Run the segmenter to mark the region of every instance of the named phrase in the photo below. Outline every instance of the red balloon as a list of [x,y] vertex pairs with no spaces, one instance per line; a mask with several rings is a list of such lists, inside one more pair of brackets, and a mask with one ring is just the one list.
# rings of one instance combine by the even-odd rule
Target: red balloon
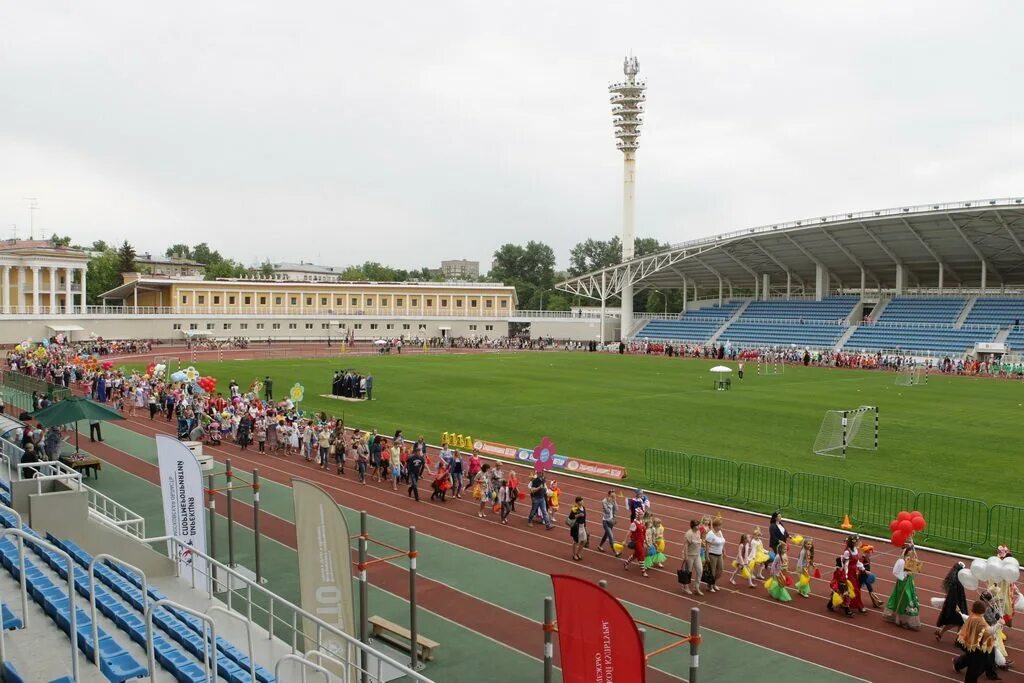
[[926,520],[922,517],[916,517],[911,520],[914,531],[922,531],[926,526]]
[[898,520],[894,520],[889,524],[889,528],[891,532],[896,532],[898,529],[899,522]]
[[898,530],[902,532],[906,535],[908,535],[914,531],[913,524],[911,520],[903,520],[898,523]]
[[915,511],[911,512],[911,519],[919,517],[923,518],[923,514],[919,511]]
[[910,512],[904,511],[898,512],[897,519],[899,521],[910,520],[912,516]]
[[891,542],[893,546],[902,547],[906,542],[907,538],[905,534],[900,531],[897,531],[892,534],[891,538]]

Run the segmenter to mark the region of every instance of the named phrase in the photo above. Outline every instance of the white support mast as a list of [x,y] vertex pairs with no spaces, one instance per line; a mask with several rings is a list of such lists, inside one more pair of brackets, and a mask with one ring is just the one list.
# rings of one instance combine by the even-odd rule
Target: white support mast
[[[646,83],[638,78],[639,62],[636,57],[630,56],[624,60],[623,66],[625,81],[610,85],[613,120],[618,149],[624,154],[622,261],[626,262],[634,258],[635,225],[635,188],[636,154],[639,144],[640,129],[645,99]],[[631,278],[627,277],[621,292],[621,339],[626,340],[633,327],[633,286]]]

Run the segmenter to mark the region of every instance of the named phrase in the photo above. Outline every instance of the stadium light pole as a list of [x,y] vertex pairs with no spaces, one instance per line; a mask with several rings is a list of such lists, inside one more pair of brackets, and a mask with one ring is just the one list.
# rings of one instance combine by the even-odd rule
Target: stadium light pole
[[[627,56],[623,62],[624,81],[610,85],[614,133],[617,140],[616,147],[623,153],[624,163],[622,248],[622,261],[626,262],[634,258],[635,226],[635,186],[636,154],[639,144],[640,129],[645,100],[646,83],[638,78],[639,62],[635,56]],[[633,284],[627,277],[621,292],[620,338],[625,342],[631,330],[633,321]]]

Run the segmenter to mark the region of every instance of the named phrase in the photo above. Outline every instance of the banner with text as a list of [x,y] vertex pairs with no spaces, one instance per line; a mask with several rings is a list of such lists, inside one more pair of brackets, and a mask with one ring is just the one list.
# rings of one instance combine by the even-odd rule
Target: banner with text
[[[605,464],[556,454],[552,457],[551,466],[557,470],[562,470],[582,475],[602,477],[607,479],[622,480],[628,475],[624,466]],[[476,439],[472,445],[480,454],[514,460],[536,466],[534,450],[522,448],[499,443]]]
[[604,589],[588,581],[569,575],[552,575],[563,683],[610,683],[621,681],[644,683],[646,675],[646,659],[643,644],[633,618],[621,603]]
[[[346,634],[356,636],[352,585],[351,544],[346,520],[336,502],[322,488],[308,481],[292,479],[301,604],[301,608]],[[342,638],[324,629],[319,629],[320,643],[316,642],[318,630],[315,623],[306,618],[304,626],[307,644],[305,649],[321,649],[336,659],[353,663],[346,680],[357,681],[358,671],[355,666],[356,651]],[[324,664],[343,680],[345,675],[336,665]]]
[[204,508],[204,492],[201,467],[193,452],[177,439],[163,435],[156,435],[159,473],[164,506],[165,534],[181,541],[185,546],[177,546],[171,557],[179,562],[183,576],[190,577],[193,565],[197,575],[205,577],[208,573],[207,561],[189,550],[194,548],[204,553],[208,551],[206,543],[206,518]]

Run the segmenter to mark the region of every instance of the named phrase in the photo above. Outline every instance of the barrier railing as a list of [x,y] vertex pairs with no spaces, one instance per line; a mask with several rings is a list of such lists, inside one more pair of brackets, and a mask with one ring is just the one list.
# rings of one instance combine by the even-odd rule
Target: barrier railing
[[[42,379],[21,373],[8,370],[3,372],[1,377],[3,385],[29,394],[34,392],[45,396],[52,401],[58,401],[71,395],[71,391],[66,387],[54,384]],[[34,410],[33,406],[30,410]]]
[[754,463],[742,463],[704,455],[650,448],[645,450],[645,478],[655,487],[717,503],[739,505],[756,510],[790,510],[809,522],[836,525],[846,516],[861,530],[887,536],[889,523],[902,510],[920,510],[929,524],[918,536],[933,544],[959,550],[966,550],[1006,544],[1012,547],[1024,545],[1024,507],[999,504],[989,506],[984,501],[928,492],[917,492],[908,488],[866,481],[851,481],[841,477],[787,470]]

